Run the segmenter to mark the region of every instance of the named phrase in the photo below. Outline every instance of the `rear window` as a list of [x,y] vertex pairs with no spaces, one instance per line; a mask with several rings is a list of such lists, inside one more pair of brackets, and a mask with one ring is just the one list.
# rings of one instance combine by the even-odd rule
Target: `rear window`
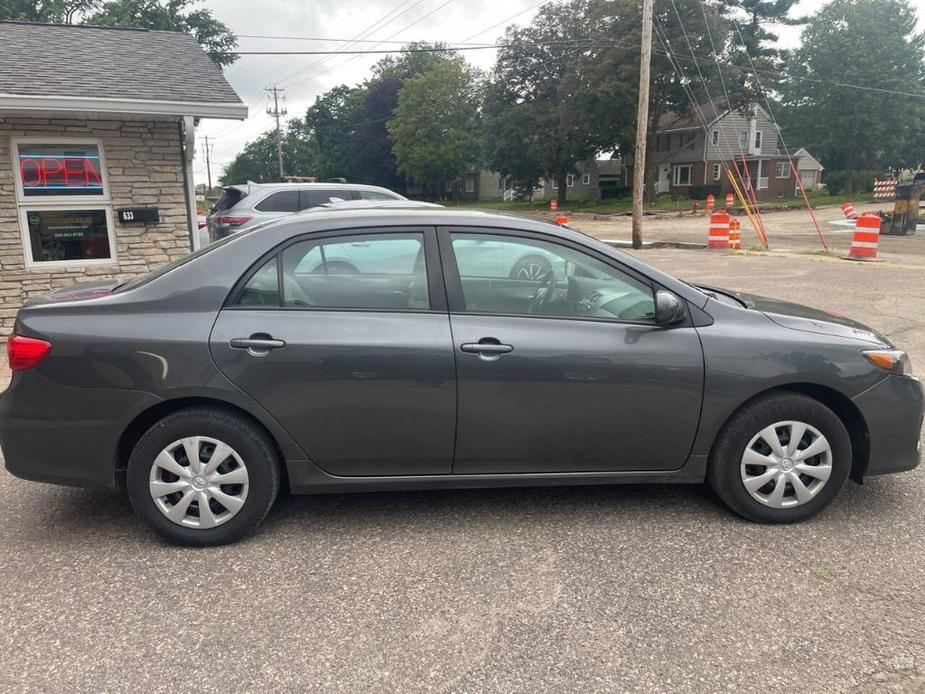
[[271,194],[255,205],[255,209],[266,212],[294,212],[299,210],[300,198],[300,191],[296,190],[287,190]]
[[367,200],[394,200],[399,199],[397,196],[382,192],[376,191],[367,191],[365,190],[360,192],[361,198]]
[[231,208],[239,202],[244,196],[243,191],[233,187],[224,188],[224,192],[222,196],[211,209],[212,212],[216,212],[226,210]]

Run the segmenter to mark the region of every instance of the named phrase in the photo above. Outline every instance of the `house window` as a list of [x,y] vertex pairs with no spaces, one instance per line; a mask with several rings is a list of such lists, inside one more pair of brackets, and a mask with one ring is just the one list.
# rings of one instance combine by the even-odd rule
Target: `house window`
[[671,134],[661,134],[656,139],[656,152],[668,152],[671,148]]
[[714,146],[719,144],[719,131],[717,130],[713,130],[711,134],[711,142]]
[[687,186],[691,185],[693,165],[679,165],[674,167],[674,186]]
[[574,175],[572,174],[567,174],[566,181],[567,186],[569,187],[573,187],[574,185]]
[[786,179],[791,177],[791,171],[789,162],[785,161],[777,161],[775,167],[776,165],[776,170],[775,174],[777,178],[781,178]]
[[719,181],[721,178],[722,169],[721,164],[715,163],[713,165],[713,181]]
[[739,131],[739,136],[738,141],[740,150],[745,151],[748,146],[748,131]]
[[591,185],[591,175],[588,173],[584,173],[582,176],[582,185],[586,186]]
[[475,193],[475,179],[472,177],[467,177],[465,180],[465,193]]
[[685,132],[681,134],[681,143],[682,149],[691,150],[694,148],[694,143],[696,138],[694,133]]
[[761,150],[763,137],[763,132],[759,130],[755,134],[755,139],[754,148],[759,151]]
[[30,138],[14,138],[11,143],[15,162],[16,201],[21,230],[25,265],[30,268],[111,264],[116,260],[110,196],[101,141],[85,139]]

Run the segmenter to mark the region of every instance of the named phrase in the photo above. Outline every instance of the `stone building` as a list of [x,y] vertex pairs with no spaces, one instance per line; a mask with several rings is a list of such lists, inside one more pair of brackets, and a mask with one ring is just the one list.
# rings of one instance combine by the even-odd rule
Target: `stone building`
[[20,304],[28,298],[85,279],[136,275],[183,255],[198,246],[192,173],[195,123],[200,118],[245,119],[247,108],[193,38],[187,33],[79,26],[0,22],[0,151],[0,334],[8,333]]

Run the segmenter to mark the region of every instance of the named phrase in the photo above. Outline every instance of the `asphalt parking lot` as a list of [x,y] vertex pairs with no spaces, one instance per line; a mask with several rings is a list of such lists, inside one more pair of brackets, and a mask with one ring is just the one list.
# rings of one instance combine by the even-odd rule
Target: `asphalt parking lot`
[[[374,691],[845,692],[925,692],[925,468],[913,472],[847,485],[832,507],[811,522],[783,528],[749,524],[729,514],[706,488],[658,486],[427,492],[284,498],[255,536],[235,545],[203,551],[163,545],[136,522],[124,497],[32,484],[0,471],[0,691]],[[792,253],[746,254],[668,249],[639,251],[643,259],[685,279],[713,283],[833,309],[867,322],[908,350],[921,373],[925,364],[925,237],[887,240],[886,262],[866,264],[802,253],[803,226],[789,236],[781,230],[778,244]],[[652,445],[670,422],[652,422]],[[625,233],[617,227],[588,230],[604,237]]]

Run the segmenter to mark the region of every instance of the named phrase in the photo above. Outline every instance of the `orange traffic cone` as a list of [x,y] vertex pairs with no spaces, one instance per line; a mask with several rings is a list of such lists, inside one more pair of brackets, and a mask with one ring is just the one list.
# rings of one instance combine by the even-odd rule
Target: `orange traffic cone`
[[867,212],[860,215],[857,219],[850,249],[847,258],[854,260],[876,260],[881,222],[880,216],[876,213]]
[[841,208],[844,216],[847,219],[856,219],[858,215],[857,214],[854,207],[851,203],[846,201],[842,204]]
[[715,207],[715,196],[712,194],[708,194],[706,197],[705,206],[705,210],[708,215],[714,211]]
[[732,208],[734,204],[734,197],[732,192],[726,194],[725,200],[725,204],[726,208]]
[[557,211],[558,207],[558,203],[557,199],[554,198],[550,200],[550,210],[553,212]]
[[728,249],[729,243],[730,215],[725,210],[719,210],[711,214],[707,245],[708,249]]

